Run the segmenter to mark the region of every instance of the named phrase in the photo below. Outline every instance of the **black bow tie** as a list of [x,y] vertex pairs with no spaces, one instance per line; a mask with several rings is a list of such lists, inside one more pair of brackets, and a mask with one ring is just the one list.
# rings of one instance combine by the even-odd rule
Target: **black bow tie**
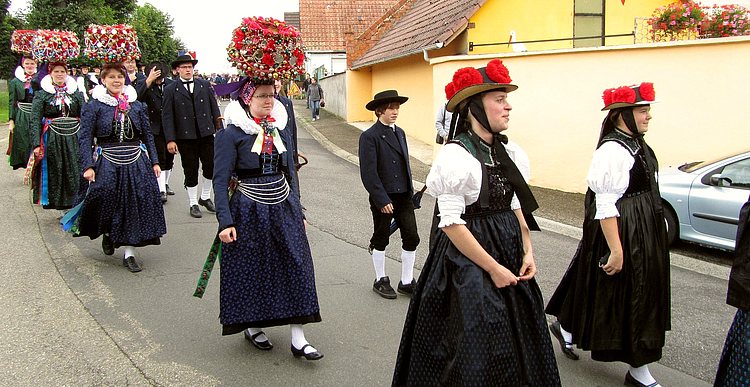
[[191,80],[189,81],[182,81],[183,85],[184,83],[185,85],[194,83],[195,82]]

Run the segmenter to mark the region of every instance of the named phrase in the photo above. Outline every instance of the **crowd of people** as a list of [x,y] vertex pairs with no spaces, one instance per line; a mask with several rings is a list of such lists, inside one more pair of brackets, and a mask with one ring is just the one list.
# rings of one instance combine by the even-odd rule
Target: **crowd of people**
[[[444,143],[426,179],[426,192],[437,198],[427,260],[418,279],[414,275],[415,252],[420,242],[415,215],[415,202],[406,132],[395,123],[408,98],[393,90],[380,90],[366,106],[377,120],[359,139],[360,178],[366,190],[374,225],[369,250],[376,276],[371,289],[383,298],[411,297],[392,382],[394,386],[561,386],[552,343],[557,340],[565,357],[578,361],[574,346],[591,352],[592,360],[627,363],[624,385],[658,387],[647,366],[661,358],[667,331],[671,329],[669,257],[658,186],[656,155],[644,140],[656,98],[652,83],[606,89],[603,96],[605,116],[589,170],[583,237],[568,269],[546,306],[536,279],[537,268],[530,233],[539,229],[531,213],[539,207],[528,185],[530,162],[524,150],[502,133],[509,127],[510,93],[517,89],[502,61],[494,59],[481,68],[460,68],[445,88],[447,101],[436,116],[437,142]],[[312,255],[307,236],[297,171],[300,156],[293,105],[280,93],[283,81],[271,73],[247,71],[245,76],[197,76],[195,57],[180,54],[168,66],[155,62],[139,67],[133,58],[103,63],[101,67],[73,69],[63,59],[39,64],[34,56],[22,55],[10,85],[9,164],[13,169],[24,169],[34,202],[46,209],[66,210],[60,223],[76,237],[101,238],[102,253],[112,255],[122,247],[122,265],[133,273],[143,270],[135,248],[158,245],[167,232],[163,206],[174,193],[168,182],[177,154],[182,165],[189,217],[201,218],[203,209],[216,215],[219,227],[202,278],[206,281],[217,252],[221,254],[220,319],[223,335],[241,334],[255,347],[266,352],[274,347],[264,327],[289,325],[292,355],[310,360],[323,359],[323,353],[306,340],[303,325],[321,321]],[[728,301],[739,308],[727,341],[716,383],[723,386],[747,385],[748,341],[747,208],[743,210]],[[401,230],[401,278],[395,291],[385,270],[385,251],[394,230]],[[313,121],[317,120],[325,94],[315,78],[307,78],[304,84]],[[230,101],[222,114],[213,86],[228,85]],[[243,27],[263,25],[267,20],[255,17]],[[556,317],[548,326],[545,314]]]

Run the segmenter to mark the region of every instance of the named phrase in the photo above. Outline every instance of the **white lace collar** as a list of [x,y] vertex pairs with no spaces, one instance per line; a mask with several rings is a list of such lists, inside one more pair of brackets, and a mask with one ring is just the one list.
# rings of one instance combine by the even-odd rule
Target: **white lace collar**
[[[102,85],[96,85],[92,90],[92,98],[93,98],[107,105],[112,106],[117,106],[118,102],[116,98],[107,92],[106,88]],[[137,99],[137,93],[132,85],[127,85],[123,87],[123,92],[126,96],[129,103],[131,103]]]
[[26,82],[26,76],[25,71],[22,66],[18,66],[16,69],[14,74],[16,78],[23,82]]
[[[41,81],[41,86],[43,90],[51,94],[56,94],[55,89],[52,80],[51,75],[46,75]],[[75,79],[69,75],[66,78],[66,90],[67,94],[74,94],[77,90],[77,83]]]
[[[232,124],[238,127],[246,133],[253,135],[258,133],[262,130],[259,124],[249,117],[248,115],[237,100],[233,100],[226,106],[224,114],[224,118],[227,125]],[[274,125],[280,130],[283,130],[286,125],[288,118],[287,110],[280,101],[274,99],[274,104],[270,116],[275,119]]]

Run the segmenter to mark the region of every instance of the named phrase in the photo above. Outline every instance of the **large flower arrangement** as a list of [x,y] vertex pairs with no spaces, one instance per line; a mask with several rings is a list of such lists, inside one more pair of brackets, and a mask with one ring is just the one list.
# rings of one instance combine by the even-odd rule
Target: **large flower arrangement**
[[241,25],[233,30],[231,42],[227,48],[228,59],[233,65],[250,77],[258,80],[289,79],[304,73],[304,51],[301,43],[299,31],[293,27],[273,18],[255,17],[243,18]]
[[87,29],[84,36],[85,46],[84,54],[92,59],[108,62],[119,62],[127,60],[137,60],[142,56],[138,46],[138,41],[136,33],[133,27],[124,24],[112,25],[96,25],[92,24]]
[[79,41],[75,33],[67,31],[51,30],[37,30],[37,35],[32,39],[31,53],[36,60],[44,62],[65,62],[78,56],[80,52]]
[[750,34],[750,18],[748,14],[749,10],[741,6],[733,4],[729,5],[706,7],[707,18],[701,26],[701,36],[707,38],[737,36]]
[[32,44],[33,40],[37,33],[37,30],[14,30],[11,36],[11,49],[13,52],[25,54],[30,54],[32,49]]
[[657,8],[652,15],[648,22],[655,33],[661,31],[668,35],[674,36],[688,30],[694,30],[698,28],[705,15],[702,7],[695,2],[690,0],[681,0],[676,2]]

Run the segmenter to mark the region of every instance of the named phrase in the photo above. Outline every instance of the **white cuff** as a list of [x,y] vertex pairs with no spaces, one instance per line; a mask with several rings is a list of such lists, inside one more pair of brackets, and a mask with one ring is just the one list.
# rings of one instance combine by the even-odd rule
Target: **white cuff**
[[517,196],[518,195],[514,194],[511,202],[510,205],[511,210],[514,210],[521,209],[521,206],[520,201]]
[[619,217],[620,215],[615,205],[617,201],[622,196],[619,194],[609,194],[601,193],[596,195],[595,200],[596,208],[596,212],[595,219],[599,220],[602,219],[614,217]]
[[456,224],[467,224],[461,217],[461,215],[465,209],[465,201],[463,195],[442,194],[438,196],[438,205],[440,221],[437,227],[441,228]]

